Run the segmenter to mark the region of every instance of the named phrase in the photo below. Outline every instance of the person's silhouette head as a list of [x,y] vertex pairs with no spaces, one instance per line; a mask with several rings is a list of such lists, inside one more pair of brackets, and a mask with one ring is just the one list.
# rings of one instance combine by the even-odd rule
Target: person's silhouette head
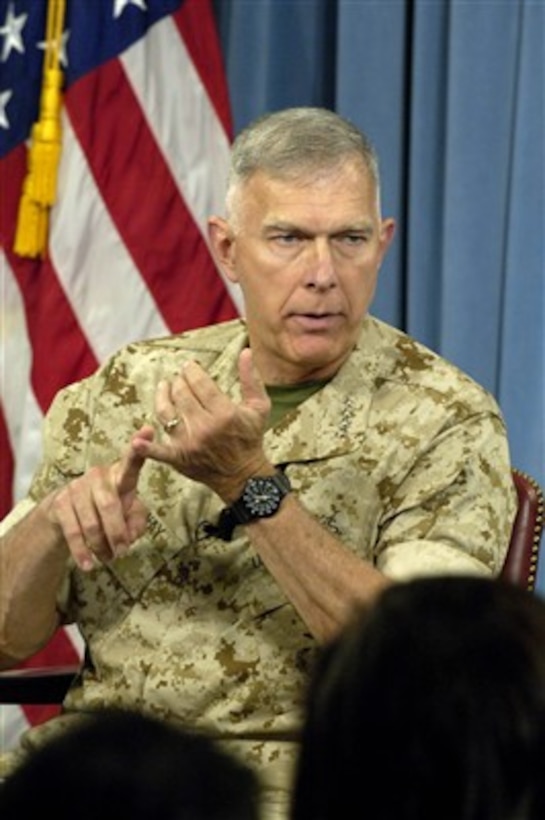
[[489,579],[450,577],[422,579],[389,587],[370,614],[362,616],[323,653],[312,681],[295,793],[293,817],[297,820],[336,820],[352,816],[350,807],[358,806],[357,816],[377,820],[529,820],[545,816],[536,807],[542,803],[545,724],[545,602],[522,589]]
[[218,747],[211,739],[137,712],[109,709],[90,713],[80,722],[32,753],[0,787],[0,815],[3,820],[15,820],[51,814],[58,820],[93,820],[104,816],[142,820],[258,820],[258,788],[255,774]]

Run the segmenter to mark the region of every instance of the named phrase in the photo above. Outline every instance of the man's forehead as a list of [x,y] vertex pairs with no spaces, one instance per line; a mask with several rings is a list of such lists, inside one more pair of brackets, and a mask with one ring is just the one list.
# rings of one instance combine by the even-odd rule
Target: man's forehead
[[374,231],[375,221],[372,217],[361,213],[350,215],[346,214],[336,215],[329,211],[320,213],[308,212],[299,215],[295,214],[291,215],[270,213],[262,221],[261,226],[264,233],[272,233],[276,231],[285,232],[299,232],[312,234],[320,232],[331,234],[354,232],[369,234]]
[[253,191],[248,191],[247,211],[246,215],[258,217],[264,226],[288,227],[310,227],[317,223],[329,226],[350,227],[365,227],[374,222],[378,217],[376,191],[372,185],[366,184],[362,179],[349,181],[345,176],[336,176],[304,183],[269,178],[256,181]]
[[305,189],[328,185],[339,179],[347,180],[352,179],[355,185],[367,184],[374,188],[374,180],[371,173],[361,158],[357,157],[348,157],[343,160],[328,165],[312,166],[298,166],[281,171],[272,171],[265,169],[257,169],[246,181],[246,185],[252,187],[270,186],[282,188]]

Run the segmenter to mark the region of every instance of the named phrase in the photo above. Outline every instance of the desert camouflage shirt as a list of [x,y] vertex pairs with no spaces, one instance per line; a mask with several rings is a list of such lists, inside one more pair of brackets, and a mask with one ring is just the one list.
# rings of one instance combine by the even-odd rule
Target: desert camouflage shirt
[[[70,563],[58,603],[65,622],[77,622],[87,646],[83,674],[66,699],[67,713],[111,702],[142,708],[207,730],[241,748],[246,758],[267,769],[271,783],[282,780],[273,763],[292,758],[314,640],[239,528],[230,543],[203,536],[202,521],[216,521],[223,504],[212,492],[163,465],[147,462],[141,476],[140,493],[149,510],[148,529],[126,556],[86,574]],[[502,565],[516,508],[504,423],[494,399],[459,370],[407,336],[372,317],[366,317],[358,347],[334,378],[266,433],[266,450],[272,462],[284,466],[300,502],[353,551],[395,579],[440,572],[496,573]],[[153,402],[157,380],[173,376],[188,357],[198,359],[227,394],[239,399],[236,359],[248,341],[244,321],[237,320],[180,335],[132,344],[113,356],[95,375],[60,392],[46,418],[43,462],[31,486],[30,499],[16,507],[8,523],[17,519],[31,504],[94,464],[115,461],[125,449],[132,433],[144,423],[154,423]],[[27,743],[44,729],[31,730]]]

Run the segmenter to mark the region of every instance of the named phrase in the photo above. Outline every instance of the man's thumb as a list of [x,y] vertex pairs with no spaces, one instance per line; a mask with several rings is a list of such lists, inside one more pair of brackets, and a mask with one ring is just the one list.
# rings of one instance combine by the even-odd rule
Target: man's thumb
[[262,379],[254,362],[252,352],[249,348],[245,348],[241,353],[239,359],[239,375],[243,402],[262,412],[268,412],[270,405],[270,401]]

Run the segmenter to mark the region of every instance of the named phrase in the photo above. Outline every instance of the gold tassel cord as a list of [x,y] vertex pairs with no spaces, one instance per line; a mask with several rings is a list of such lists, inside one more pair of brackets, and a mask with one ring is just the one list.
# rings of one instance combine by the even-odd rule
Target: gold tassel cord
[[30,257],[45,256],[48,234],[49,210],[56,200],[56,180],[61,148],[61,113],[63,74],[60,68],[60,56],[66,4],[66,0],[48,0],[46,32],[39,119],[32,127],[30,146],[27,155],[28,166],[19,207],[14,250],[20,256]]

